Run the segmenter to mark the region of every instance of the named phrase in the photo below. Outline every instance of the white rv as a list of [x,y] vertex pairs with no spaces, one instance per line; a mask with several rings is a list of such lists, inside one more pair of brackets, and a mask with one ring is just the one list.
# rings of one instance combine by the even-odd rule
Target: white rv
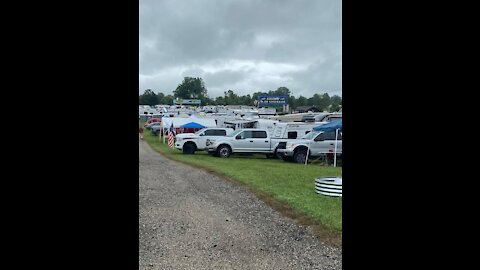
[[328,123],[329,122],[316,122],[306,123],[302,122],[288,123],[280,122],[282,123],[276,123],[275,128],[272,133],[271,137],[275,139],[297,139],[301,138],[307,134],[312,131],[313,127]]

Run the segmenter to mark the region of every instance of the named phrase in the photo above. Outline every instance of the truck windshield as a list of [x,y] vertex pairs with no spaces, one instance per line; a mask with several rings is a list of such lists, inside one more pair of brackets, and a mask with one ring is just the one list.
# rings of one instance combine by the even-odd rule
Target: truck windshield
[[311,132],[307,134],[300,139],[303,139],[310,140],[316,137],[319,133],[317,132]]
[[194,134],[198,135],[204,131],[206,130],[204,129],[202,129],[198,131],[194,133]]

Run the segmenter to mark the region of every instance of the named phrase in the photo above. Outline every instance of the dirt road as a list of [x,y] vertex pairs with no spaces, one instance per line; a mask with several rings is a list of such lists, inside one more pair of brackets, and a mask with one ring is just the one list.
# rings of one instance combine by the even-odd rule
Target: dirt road
[[324,244],[304,227],[297,225],[290,219],[283,216],[269,207],[245,189],[204,171],[166,159],[149,147],[146,142],[139,140],[139,269],[312,269],[341,269],[341,250]]

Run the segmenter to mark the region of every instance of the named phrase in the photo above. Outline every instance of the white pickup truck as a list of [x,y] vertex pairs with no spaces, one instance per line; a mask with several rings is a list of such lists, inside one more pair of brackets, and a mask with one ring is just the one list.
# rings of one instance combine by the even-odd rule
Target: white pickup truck
[[335,150],[335,143],[336,147],[337,156],[341,156],[342,152],[342,133],[340,130],[338,133],[337,141],[335,131],[329,131],[325,132],[321,131],[322,132],[312,132],[306,135],[302,139],[292,140],[287,142],[284,149],[277,149],[278,155],[282,156],[283,160],[288,161],[293,161],[299,163],[305,163],[305,159],[307,158],[307,151],[309,152],[308,156],[313,158],[329,154],[334,154]]
[[271,138],[267,130],[265,129],[253,129],[249,128],[234,131],[234,132],[226,136],[207,140],[207,148],[209,153],[221,157],[228,157],[232,154],[239,153],[246,153],[255,154],[255,153],[266,154],[270,158],[275,156],[278,145],[283,142],[285,145],[290,139],[279,139]]
[[200,130],[195,133],[183,133],[176,135],[175,140],[175,148],[182,151],[185,154],[193,154],[197,151],[205,150],[207,140],[212,139],[218,138],[220,136],[225,136],[234,131],[232,128],[205,128]]

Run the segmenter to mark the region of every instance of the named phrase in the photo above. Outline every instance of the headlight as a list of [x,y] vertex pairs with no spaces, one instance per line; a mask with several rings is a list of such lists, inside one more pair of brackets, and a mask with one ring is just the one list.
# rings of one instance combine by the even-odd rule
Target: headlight
[[182,141],[184,139],[180,137],[177,137],[176,140],[178,141]]

